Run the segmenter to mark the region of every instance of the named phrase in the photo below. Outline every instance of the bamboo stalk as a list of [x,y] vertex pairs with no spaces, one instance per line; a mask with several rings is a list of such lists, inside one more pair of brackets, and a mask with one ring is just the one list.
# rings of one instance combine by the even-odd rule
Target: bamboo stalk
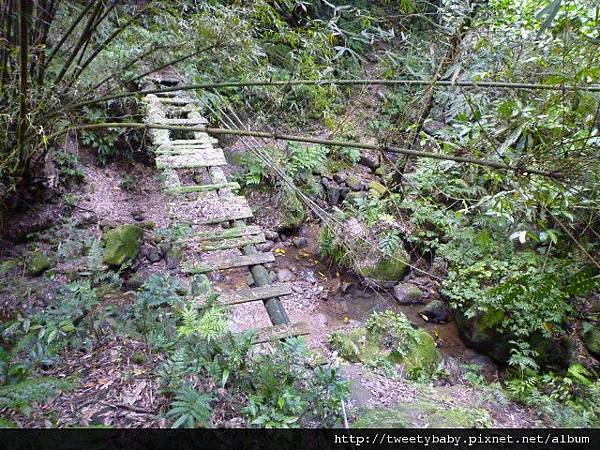
[[134,58],[116,71],[106,77],[95,85],[84,92],[81,96],[85,96],[94,91],[112,79],[117,75],[127,70],[139,61],[144,59],[153,53],[160,50],[167,48],[174,49],[178,48],[182,46],[181,44],[174,46],[168,46],[166,45],[154,47]]
[[78,41],[73,50],[70,56],[67,60],[63,65],[62,69],[58,75],[55,80],[55,84],[57,84],[62,80],[72,64],[75,58],[80,51],[84,46],[91,36],[91,31],[96,21],[96,18],[100,12],[100,11],[103,6],[103,2],[98,2],[87,22],[80,36]]
[[537,169],[514,166],[495,161],[435,153],[402,148],[338,140],[330,140],[294,135],[274,133],[270,132],[239,129],[227,129],[206,127],[202,126],[197,127],[174,126],[155,124],[116,122],[112,123],[87,124],[75,126],[49,136],[50,140],[70,131],[115,128],[159,129],[177,131],[202,132],[220,135],[248,136],[279,140],[318,144],[332,146],[375,150],[408,155],[418,157],[452,161],[483,166],[525,174],[536,174],[556,180],[562,176],[558,173],[541,171]]
[[19,16],[19,30],[20,82],[19,92],[20,100],[20,105],[17,135],[17,146],[19,150],[19,155],[15,168],[17,168],[19,161],[24,161],[25,157],[25,137],[27,129],[28,97],[28,36],[29,6],[27,0],[19,0],[18,8]]
[[391,80],[383,79],[341,79],[339,80],[273,80],[237,81],[206,83],[178,86],[168,88],[143,90],[113,95],[85,101],[73,103],[65,107],[76,108],[92,104],[140,95],[156,94],[191,90],[212,89],[236,87],[279,86],[318,85],[380,85],[403,86],[429,86],[434,85],[452,87],[495,88],[529,90],[574,91],[580,90],[590,92],[600,92],[600,85],[560,85],[537,83],[520,83],[485,81],[449,81],[445,80],[435,81],[430,80],[396,79]]
[[97,56],[101,51],[121,33],[135,20],[143,14],[150,6],[146,6],[140,11],[134,15],[122,25],[114,31],[97,47],[81,66],[73,75],[69,86],[73,84],[73,82],[77,80],[81,74]]
[[9,53],[13,44],[12,39],[11,41],[13,22],[13,16],[12,12],[14,8],[13,0],[8,0],[6,5],[5,28],[4,27],[6,43],[2,50],[2,57],[0,63],[0,68],[2,71],[0,75],[0,91],[3,90],[7,80],[10,69],[11,58],[9,57]]
[[137,76],[128,81],[134,82],[149,75],[168,67],[173,66],[190,58],[215,48],[218,44],[213,44],[196,51],[184,56],[171,61]]
[[92,0],[87,3],[87,5],[81,12],[77,18],[72,22],[70,26],[67,30],[62,36],[58,43],[54,47],[51,52],[43,67],[42,73],[42,77],[46,69],[50,64],[62,46],[66,41],[78,25],[83,19],[92,7],[94,6],[95,2]]

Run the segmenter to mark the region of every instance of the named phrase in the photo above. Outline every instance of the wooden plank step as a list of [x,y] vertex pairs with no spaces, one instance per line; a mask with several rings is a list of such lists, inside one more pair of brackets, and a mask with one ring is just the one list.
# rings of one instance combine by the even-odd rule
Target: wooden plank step
[[[253,235],[254,236],[234,238],[223,240],[219,242],[215,241],[210,241],[207,243],[203,243],[198,245],[198,251],[206,251],[223,250],[246,247],[244,246],[249,245],[264,243],[266,240],[264,233]],[[186,242],[190,244],[194,241],[191,239]]]
[[219,199],[217,193],[213,191],[199,194],[197,198],[187,201],[175,201],[167,202],[167,208],[172,219],[193,225],[205,225],[226,222],[233,220],[248,219],[253,217],[253,213],[245,197],[232,195],[225,201]]
[[177,105],[184,106],[188,104],[200,104],[200,101],[196,99],[191,98],[173,97],[169,97],[159,96],[158,98],[160,102],[165,104],[172,105]]
[[199,153],[210,153],[213,149],[218,151],[222,149],[216,149],[210,144],[203,144],[205,145],[185,146],[168,146],[162,145],[158,147],[155,151],[155,155],[187,155]]
[[202,152],[199,151],[193,154],[181,155],[161,155],[156,158],[156,165],[158,169],[163,169],[167,168],[174,169],[189,169],[214,166],[222,166],[227,165],[223,152],[219,149],[210,149],[210,151]]
[[205,219],[199,222],[200,225],[209,225],[218,224],[222,223],[236,220],[249,219],[253,217],[253,212],[249,209],[248,210],[244,209],[245,210],[238,210],[225,216],[219,216]]
[[161,123],[167,125],[199,125],[209,123],[206,119],[202,117],[198,117],[196,118],[166,118],[161,120]]
[[200,274],[214,271],[239,267],[259,265],[276,261],[274,255],[270,252],[267,253],[258,253],[251,255],[244,255],[224,258],[208,263],[201,263],[191,266],[183,267],[182,271],[189,274]]
[[205,135],[209,137],[208,138],[198,139],[182,139],[170,140],[168,146],[178,146],[182,145],[185,146],[196,145],[209,144],[213,141],[217,141],[217,139],[213,138],[208,135]]
[[[234,292],[226,293],[222,293],[217,300],[217,304],[222,305],[229,306],[247,303],[256,301],[260,301],[278,297],[286,296],[292,294],[292,290],[291,283],[282,283],[277,284],[239,290]],[[199,308],[205,308],[205,303],[200,303]]]
[[202,185],[188,185],[171,188],[167,188],[166,192],[173,195],[193,193],[201,192],[205,192],[223,189],[230,189],[236,191],[241,188],[239,184],[235,182],[228,182],[226,183],[221,183]]
[[305,322],[300,322],[295,324],[287,324],[279,325],[257,329],[253,340],[253,344],[258,344],[277,341],[296,336],[301,336],[310,334],[308,326]]
[[197,239],[207,241],[213,240],[217,240],[241,237],[254,235],[262,233],[261,227],[254,225],[248,225],[250,226],[238,227],[234,227],[225,229],[213,230],[202,232],[197,233],[190,239]]

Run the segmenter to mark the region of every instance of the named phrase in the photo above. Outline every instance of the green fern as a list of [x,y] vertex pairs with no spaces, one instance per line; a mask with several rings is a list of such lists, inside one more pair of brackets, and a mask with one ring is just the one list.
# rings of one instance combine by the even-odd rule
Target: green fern
[[378,245],[379,248],[384,255],[389,257],[393,255],[394,251],[398,248],[400,242],[400,238],[396,231],[391,230],[387,232],[381,236]]
[[228,329],[227,322],[223,309],[215,307],[207,309],[202,316],[194,305],[190,304],[184,306],[181,312],[182,325],[178,327],[177,331],[180,336],[185,337],[194,335],[198,335],[204,338],[209,342],[215,338],[225,333]]
[[173,407],[167,412],[166,416],[175,419],[172,428],[184,427],[189,428],[202,427],[207,425],[212,413],[212,409],[209,402],[212,400],[212,395],[205,393],[200,393],[190,386],[185,386],[179,391],[171,405]]
[[31,404],[44,402],[50,397],[56,395],[60,392],[69,390],[74,387],[74,383],[69,379],[43,378],[27,380],[21,382],[0,387],[0,410],[7,408],[19,411],[26,416],[29,416],[31,409]]

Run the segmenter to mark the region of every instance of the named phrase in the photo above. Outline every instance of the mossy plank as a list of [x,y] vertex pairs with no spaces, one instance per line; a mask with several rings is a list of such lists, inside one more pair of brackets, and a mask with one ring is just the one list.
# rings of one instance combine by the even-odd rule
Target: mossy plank
[[198,144],[191,146],[175,146],[163,145],[156,149],[154,153],[157,155],[161,156],[190,155],[206,153],[214,153],[215,149],[213,148],[211,144]]
[[170,105],[177,105],[184,106],[188,104],[200,104],[200,101],[195,99],[190,98],[174,97],[162,97],[158,96],[159,100],[162,103]]
[[211,272],[216,270],[220,270],[248,266],[253,266],[272,262],[276,261],[274,255],[270,252],[266,253],[259,253],[252,255],[244,255],[224,258],[208,263],[201,263],[196,265],[185,267],[181,270],[186,273],[191,274],[199,274]]
[[[279,284],[243,289],[233,292],[221,294],[218,301],[219,304],[228,306],[258,301],[289,295],[292,293],[292,288],[290,283],[283,283]],[[200,304],[200,308],[204,307],[204,304]]]
[[205,138],[199,139],[179,139],[171,140],[165,145],[174,146],[182,146],[203,145],[208,145],[212,142],[218,141],[214,138],[212,138],[207,133]]
[[206,119],[202,117],[197,117],[195,118],[165,118],[160,121],[161,124],[170,125],[199,125],[208,123]]
[[255,235],[261,233],[262,231],[261,227],[253,225],[237,227],[223,229],[206,231],[197,233],[189,239],[195,239],[207,241],[212,240],[217,240],[241,237]]
[[300,322],[295,324],[285,324],[268,327],[257,329],[253,340],[253,344],[258,344],[277,341],[277,340],[281,340],[296,336],[308,335],[310,332],[307,324],[303,322]]
[[240,248],[249,245],[263,243],[266,239],[264,233],[253,235],[254,236],[236,238],[228,239],[220,242],[204,243],[199,245],[199,250],[202,251],[227,250],[228,249]]
[[175,195],[201,192],[205,192],[223,189],[229,189],[237,191],[241,188],[239,184],[235,182],[229,182],[225,183],[219,183],[204,185],[189,185],[172,188],[167,189],[167,193]]
[[164,169],[168,168],[173,169],[189,169],[205,167],[227,165],[225,158],[222,151],[212,151],[203,154],[199,153],[187,155],[160,156],[156,158],[156,164],[158,169]]

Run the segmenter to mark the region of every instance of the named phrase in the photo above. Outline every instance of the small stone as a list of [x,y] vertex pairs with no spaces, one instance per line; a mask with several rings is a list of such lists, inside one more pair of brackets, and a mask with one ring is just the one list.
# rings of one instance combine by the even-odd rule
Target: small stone
[[277,272],[277,277],[278,281],[283,282],[290,282],[295,280],[296,276],[288,269],[283,268],[285,269],[279,269]]
[[304,269],[300,274],[303,280],[309,283],[313,284],[317,282],[317,278],[313,269]]
[[362,150],[360,159],[359,163],[372,169],[377,169],[380,165],[380,158],[378,153],[374,151]]
[[445,323],[449,321],[451,313],[450,308],[443,301],[439,300],[434,300],[429,303],[421,310],[419,314],[425,320],[429,322],[436,323]]
[[328,203],[332,206],[334,206],[338,204],[340,200],[342,192],[341,188],[339,186],[331,185],[327,187],[326,188],[327,197]]
[[265,230],[264,232],[266,240],[275,241],[279,238],[279,234],[277,232],[269,230]]
[[135,220],[141,222],[145,220],[144,212],[141,210],[135,210],[131,212],[131,214],[134,219]]
[[162,258],[161,252],[156,247],[152,246],[148,251],[147,255],[147,259],[152,263],[154,263],[159,262]]
[[162,241],[159,245],[159,248],[163,255],[166,255],[168,252],[173,246],[170,242],[166,241]]
[[357,205],[365,198],[369,195],[365,192],[351,192],[347,194],[346,199],[350,204]]
[[319,326],[323,328],[327,326],[328,322],[328,319],[326,315],[322,313],[320,313],[316,315],[316,321]]
[[334,181],[340,184],[344,183],[345,182],[347,178],[347,174],[343,173],[344,172],[340,172],[333,175],[333,177]]
[[220,272],[218,271],[214,271],[210,273],[210,277],[211,281],[216,282],[221,282],[225,280],[225,276]]
[[385,195],[387,191],[387,188],[382,184],[376,181],[372,181],[369,185],[369,189],[371,193],[374,197],[379,198]]
[[250,286],[254,285],[254,279],[251,273],[250,272],[247,276],[246,281],[247,285]]
[[269,281],[272,283],[276,282],[277,280],[277,274],[276,272],[271,270],[271,271],[268,272]]
[[423,302],[423,294],[421,290],[413,284],[405,283],[399,283],[393,287],[394,295],[397,300],[401,304],[417,304]]
[[423,124],[422,130],[426,133],[432,135],[438,134],[441,130],[445,128],[446,125],[442,122],[437,121],[429,119],[427,119]]
[[182,251],[180,247],[174,246],[167,252],[166,257],[166,264],[168,269],[177,269],[182,259]]
[[292,239],[292,241],[295,247],[299,249],[305,248],[308,244],[308,240],[304,237],[296,237]]
[[82,228],[84,228],[95,224],[98,223],[98,217],[95,212],[90,211],[86,211],[76,220],[75,225],[76,226]]
[[347,178],[345,182],[346,184],[351,190],[356,191],[361,191],[364,187],[363,182],[362,184],[361,180],[356,177],[351,175]]
[[255,246],[258,251],[265,252],[271,251],[275,244],[273,241],[269,240],[268,240],[263,243],[257,244],[255,244]]

